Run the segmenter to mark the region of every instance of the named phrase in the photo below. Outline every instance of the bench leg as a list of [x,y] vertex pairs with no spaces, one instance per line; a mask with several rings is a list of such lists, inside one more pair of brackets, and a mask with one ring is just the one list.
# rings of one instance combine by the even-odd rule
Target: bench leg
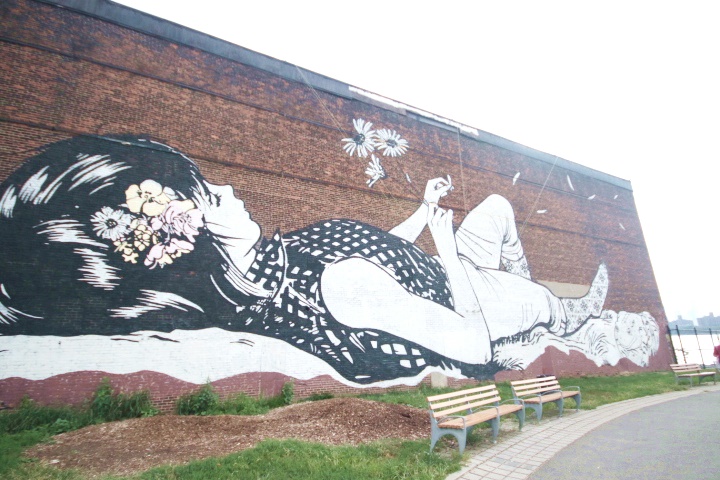
[[539,423],[542,417],[542,404],[527,404],[526,407],[530,407],[535,411],[537,424],[538,423]]
[[499,427],[500,419],[501,418],[497,417],[489,421],[490,425],[491,425],[493,438],[493,443],[497,443],[497,437],[499,433]]
[[525,409],[523,408],[515,413],[519,423],[519,430],[522,431],[525,419]]
[[448,434],[453,436],[457,439],[459,446],[459,453],[463,454],[466,444],[466,439],[468,431],[472,431],[472,427],[467,430],[455,429],[446,429],[438,427],[434,421],[431,425],[431,439],[430,452],[432,452],[436,443],[441,437]]
[[560,399],[554,402],[558,407],[558,412],[559,410],[558,416],[561,417],[563,413],[564,405],[564,398],[560,398]]

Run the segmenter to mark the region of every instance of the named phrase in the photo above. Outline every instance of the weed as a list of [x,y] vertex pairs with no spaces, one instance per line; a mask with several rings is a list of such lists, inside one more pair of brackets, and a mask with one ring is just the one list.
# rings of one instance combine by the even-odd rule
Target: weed
[[285,405],[289,405],[292,403],[294,395],[294,383],[290,382],[285,382],[281,389],[281,396]]
[[334,398],[334,395],[328,392],[323,392],[319,393],[315,393],[306,398],[307,401],[316,401]]
[[129,418],[133,418],[151,416],[157,413],[157,411],[152,404],[150,397],[149,392],[145,391],[138,392],[131,394],[119,394],[114,392],[107,378],[104,378],[94,393],[89,405],[89,410],[95,419],[102,421],[114,421]]
[[181,415],[208,415],[212,413],[217,409],[219,402],[219,397],[210,383],[206,382],[198,391],[181,396],[176,402],[176,412]]

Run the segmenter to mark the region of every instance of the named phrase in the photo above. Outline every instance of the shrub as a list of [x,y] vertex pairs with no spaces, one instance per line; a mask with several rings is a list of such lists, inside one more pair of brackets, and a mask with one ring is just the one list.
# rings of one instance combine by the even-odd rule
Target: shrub
[[113,421],[130,418],[145,417],[155,415],[157,411],[152,404],[148,391],[142,391],[131,394],[115,394],[107,378],[104,378],[96,390],[90,402],[89,408],[90,412],[95,419],[99,421]]
[[176,413],[182,415],[208,415],[217,410],[219,403],[219,397],[209,382],[204,385],[198,391],[179,397],[176,403]]
[[0,433],[14,434],[32,430],[42,430],[52,434],[77,429],[92,423],[92,419],[88,412],[82,409],[68,406],[53,407],[38,405],[26,395],[15,410],[5,411],[0,414]]
[[292,403],[294,395],[294,384],[291,382],[285,382],[281,389],[281,396],[284,404],[289,405]]

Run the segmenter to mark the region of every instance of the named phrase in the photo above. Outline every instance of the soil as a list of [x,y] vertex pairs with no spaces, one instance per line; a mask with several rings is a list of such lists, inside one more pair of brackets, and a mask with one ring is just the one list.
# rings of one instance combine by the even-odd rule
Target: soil
[[188,416],[164,415],[96,425],[55,436],[52,443],[38,445],[28,450],[25,454],[62,469],[77,468],[90,476],[115,475],[129,475],[162,465],[177,465],[204,458],[224,455],[250,448],[265,439],[295,439],[332,445],[355,445],[385,438],[418,439],[429,438],[430,424],[427,412],[421,409],[353,398],[336,398],[295,404],[256,416]]

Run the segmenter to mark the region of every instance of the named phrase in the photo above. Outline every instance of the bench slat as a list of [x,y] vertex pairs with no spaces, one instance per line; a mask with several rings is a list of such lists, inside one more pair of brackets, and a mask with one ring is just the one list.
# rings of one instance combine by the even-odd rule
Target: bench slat
[[526,389],[522,390],[518,389],[515,389],[516,394],[519,396],[524,395],[528,395],[541,394],[545,392],[549,392],[553,391],[560,390],[559,384],[553,384],[555,385],[550,385],[532,389]]
[[522,385],[530,383],[536,383],[546,381],[557,381],[557,378],[553,376],[548,376],[546,377],[542,377],[530,379],[511,381],[512,386],[513,385]]
[[445,409],[440,411],[433,410],[433,415],[435,418],[439,418],[457,413],[458,412],[466,412],[474,409],[488,406],[488,402],[476,402],[471,404],[462,405],[452,408]]
[[494,384],[485,386],[468,389],[442,394],[427,397],[428,402],[433,402],[439,400],[472,394],[483,391],[494,390],[498,390]]
[[[464,424],[469,427],[489,420],[498,417],[498,411],[493,408],[471,414],[464,417],[465,421]],[[449,420],[438,423],[438,427],[444,428],[463,429],[463,418],[454,418]]]
[[441,402],[429,402],[433,410],[437,410],[456,405],[465,404],[479,400],[483,401],[486,403],[491,403],[498,399],[499,401],[499,394],[497,390],[493,390],[479,394],[452,398]]

